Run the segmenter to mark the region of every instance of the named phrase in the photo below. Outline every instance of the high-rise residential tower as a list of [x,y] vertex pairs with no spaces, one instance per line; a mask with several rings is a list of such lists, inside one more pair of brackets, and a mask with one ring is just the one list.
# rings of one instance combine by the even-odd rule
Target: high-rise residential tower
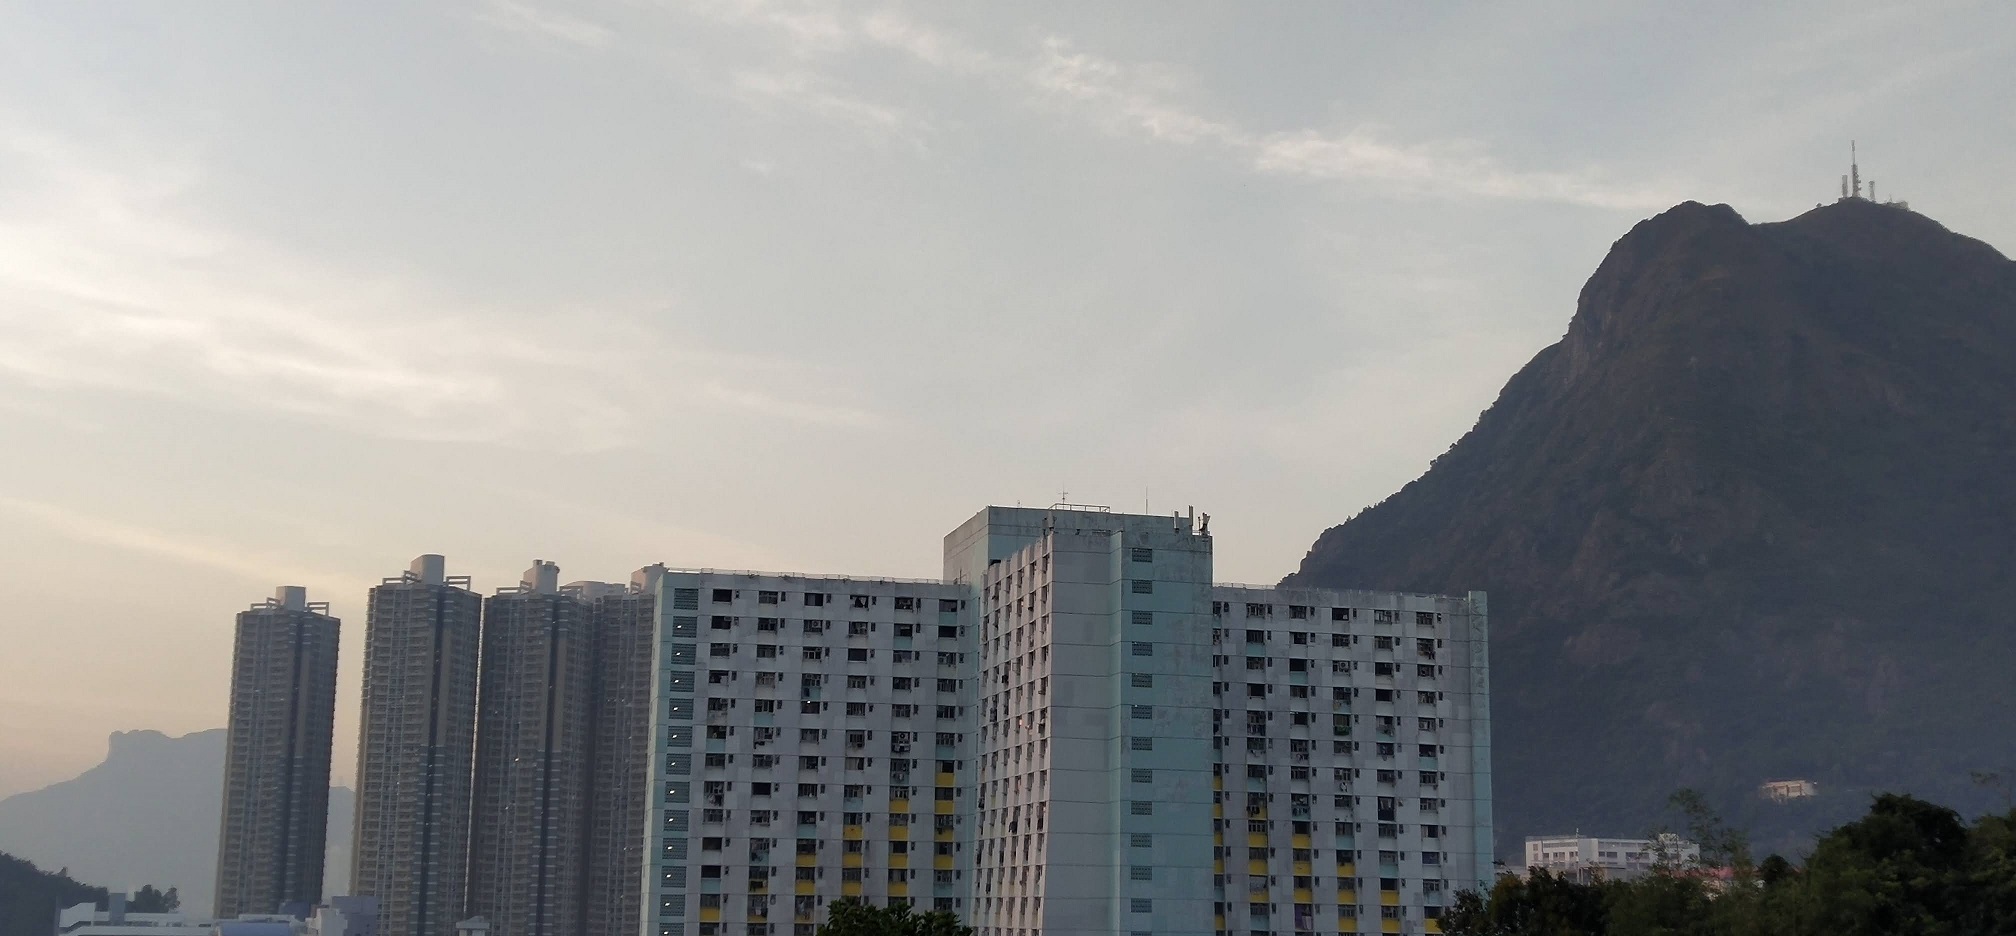
[[1208,519],[1128,515],[1058,504],[1048,509],[988,507],[945,538],[943,580],[926,582],[715,572],[666,572],[660,590],[644,928],[664,936],[812,935],[831,900],[846,896],[954,910],[986,936],[1228,936],[1232,933],[1434,933],[1456,890],[1488,886],[1492,874],[1486,598],[1373,592],[1293,590],[1214,584]]
[[562,588],[587,602],[594,661],[590,684],[591,748],[583,903],[585,936],[638,936],[645,834],[649,818],[649,765],[653,751],[651,728],[655,655],[656,598],[663,565],[638,569],[627,587],[597,582],[573,582]]
[[446,577],[443,557],[423,554],[402,576],[386,579],[369,594],[359,749],[352,882],[353,893],[379,899],[379,936],[454,936],[465,906],[471,786],[482,598],[470,590],[467,576]]
[[591,637],[588,604],[558,587],[558,565],[536,559],[519,586],[487,598],[484,616],[470,851],[468,914],[485,918],[492,932],[517,936],[578,936],[582,928],[581,900],[590,742]]
[[285,903],[317,904],[322,896],[340,622],[329,615],[327,603],[308,603],[304,587],[283,585],[272,598],[237,615],[214,910],[220,918],[278,912]]
[[660,587],[652,796],[645,921],[649,931],[673,934],[811,932],[832,899],[854,896],[877,904],[904,899],[926,908],[964,912],[970,847],[972,677],[966,650],[971,608],[963,588],[938,582],[668,569]]

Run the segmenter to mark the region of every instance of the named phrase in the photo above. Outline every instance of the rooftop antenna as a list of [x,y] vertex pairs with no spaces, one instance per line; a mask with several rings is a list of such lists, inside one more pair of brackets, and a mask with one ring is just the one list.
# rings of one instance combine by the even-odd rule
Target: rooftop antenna
[[1877,195],[1876,184],[1872,178],[1868,183],[1869,199],[1873,202],[1877,201]]
[[1862,185],[1859,175],[1859,165],[1855,141],[1851,140],[1851,168],[1852,190],[1853,196],[1858,198],[1862,197]]

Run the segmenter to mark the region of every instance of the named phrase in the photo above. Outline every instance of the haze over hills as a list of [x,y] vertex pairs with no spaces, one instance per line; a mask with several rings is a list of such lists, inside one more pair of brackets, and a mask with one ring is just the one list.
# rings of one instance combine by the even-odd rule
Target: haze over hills
[[[1524,835],[1549,832],[1638,833],[1653,827],[1671,790],[1693,785],[1771,846],[1795,846],[1801,835],[1860,814],[1870,790],[1910,790],[1968,811],[2004,807],[2004,795],[1971,782],[1969,770],[2004,770],[2016,762],[2007,720],[2016,691],[2006,673],[2016,658],[2016,262],[1911,211],[1855,198],[1779,223],[1749,225],[1729,207],[1685,203],[1638,225],[1617,242],[1584,288],[1567,334],[1516,374],[1470,432],[1399,493],[1322,534],[1290,581],[1313,585],[1491,592],[1497,853],[1514,855]],[[1818,779],[1822,797],[1782,808],[1761,802],[1755,785],[1781,777]]]
[[[111,734],[107,759],[78,777],[0,800],[0,850],[49,869],[66,868],[78,880],[97,882],[118,891],[146,883],[179,889],[183,908],[197,915],[209,913],[213,901],[226,735],[221,727],[173,738],[151,729]],[[348,788],[336,787],[331,789],[328,861],[324,893],[342,893],[346,888],[354,795]]]

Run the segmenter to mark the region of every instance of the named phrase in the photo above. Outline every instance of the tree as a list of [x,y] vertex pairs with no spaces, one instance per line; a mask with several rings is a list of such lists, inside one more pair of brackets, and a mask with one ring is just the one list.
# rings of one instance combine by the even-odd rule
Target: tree
[[80,903],[103,902],[107,893],[103,887],[93,887],[70,879],[67,868],[53,873],[40,870],[31,862],[0,852],[0,936],[47,936],[57,911]]
[[173,912],[179,909],[179,895],[176,887],[170,887],[164,892],[151,885],[144,885],[128,898],[127,909],[132,912],[143,913],[164,913]]
[[819,936],[974,936],[974,928],[963,925],[955,914],[945,911],[932,911],[917,915],[906,902],[887,907],[876,907],[854,898],[845,898],[828,905],[828,921],[818,929]]
[[1580,883],[1535,867],[1526,879],[1508,875],[1500,878],[1486,898],[1469,891],[1459,894],[1442,924],[1443,932],[1455,936],[1603,936],[1607,931],[1606,883]]

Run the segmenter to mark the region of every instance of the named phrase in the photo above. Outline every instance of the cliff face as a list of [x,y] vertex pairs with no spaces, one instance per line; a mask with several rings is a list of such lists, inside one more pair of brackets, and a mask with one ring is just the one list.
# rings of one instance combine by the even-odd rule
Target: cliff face
[[[111,734],[106,760],[79,776],[41,789],[0,799],[0,849],[46,868],[65,868],[84,880],[105,882],[114,890],[129,890],[145,883],[178,888],[183,909],[199,916],[209,913],[213,902],[225,759],[225,730],[220,728],[173,738],[151,729]],[[346,893],[354,793],[339,786],[331,790],[327,886],[326,894]]]
[[[1771,846],[1862,811],[1868,790],[1905,789],[1965,807],[2002,807],[2002,795],[1973,784],[1968,772],[2016,766],[2016,743],[2008,729],[2016,646],[2016,263],[1915,213],[1862,201],[1844,201],[1781,223],[1749,225],[1727,206],[1681,205],[1642,223],[1617,242],[1585,287],[1566,335],[1516,374],[1478,424],[1413,484],[1320,537],[1290,581],[1313,585],[1491,592],[1498,853],[1511,856],[1524,835],[1578,829],[1621,835],[1649,829],[1672,789],[1699,786]],[[1785,776],[1820,780],[1824,796],[1792,807],[1766,807],[1753,795],[1756,783]]]

